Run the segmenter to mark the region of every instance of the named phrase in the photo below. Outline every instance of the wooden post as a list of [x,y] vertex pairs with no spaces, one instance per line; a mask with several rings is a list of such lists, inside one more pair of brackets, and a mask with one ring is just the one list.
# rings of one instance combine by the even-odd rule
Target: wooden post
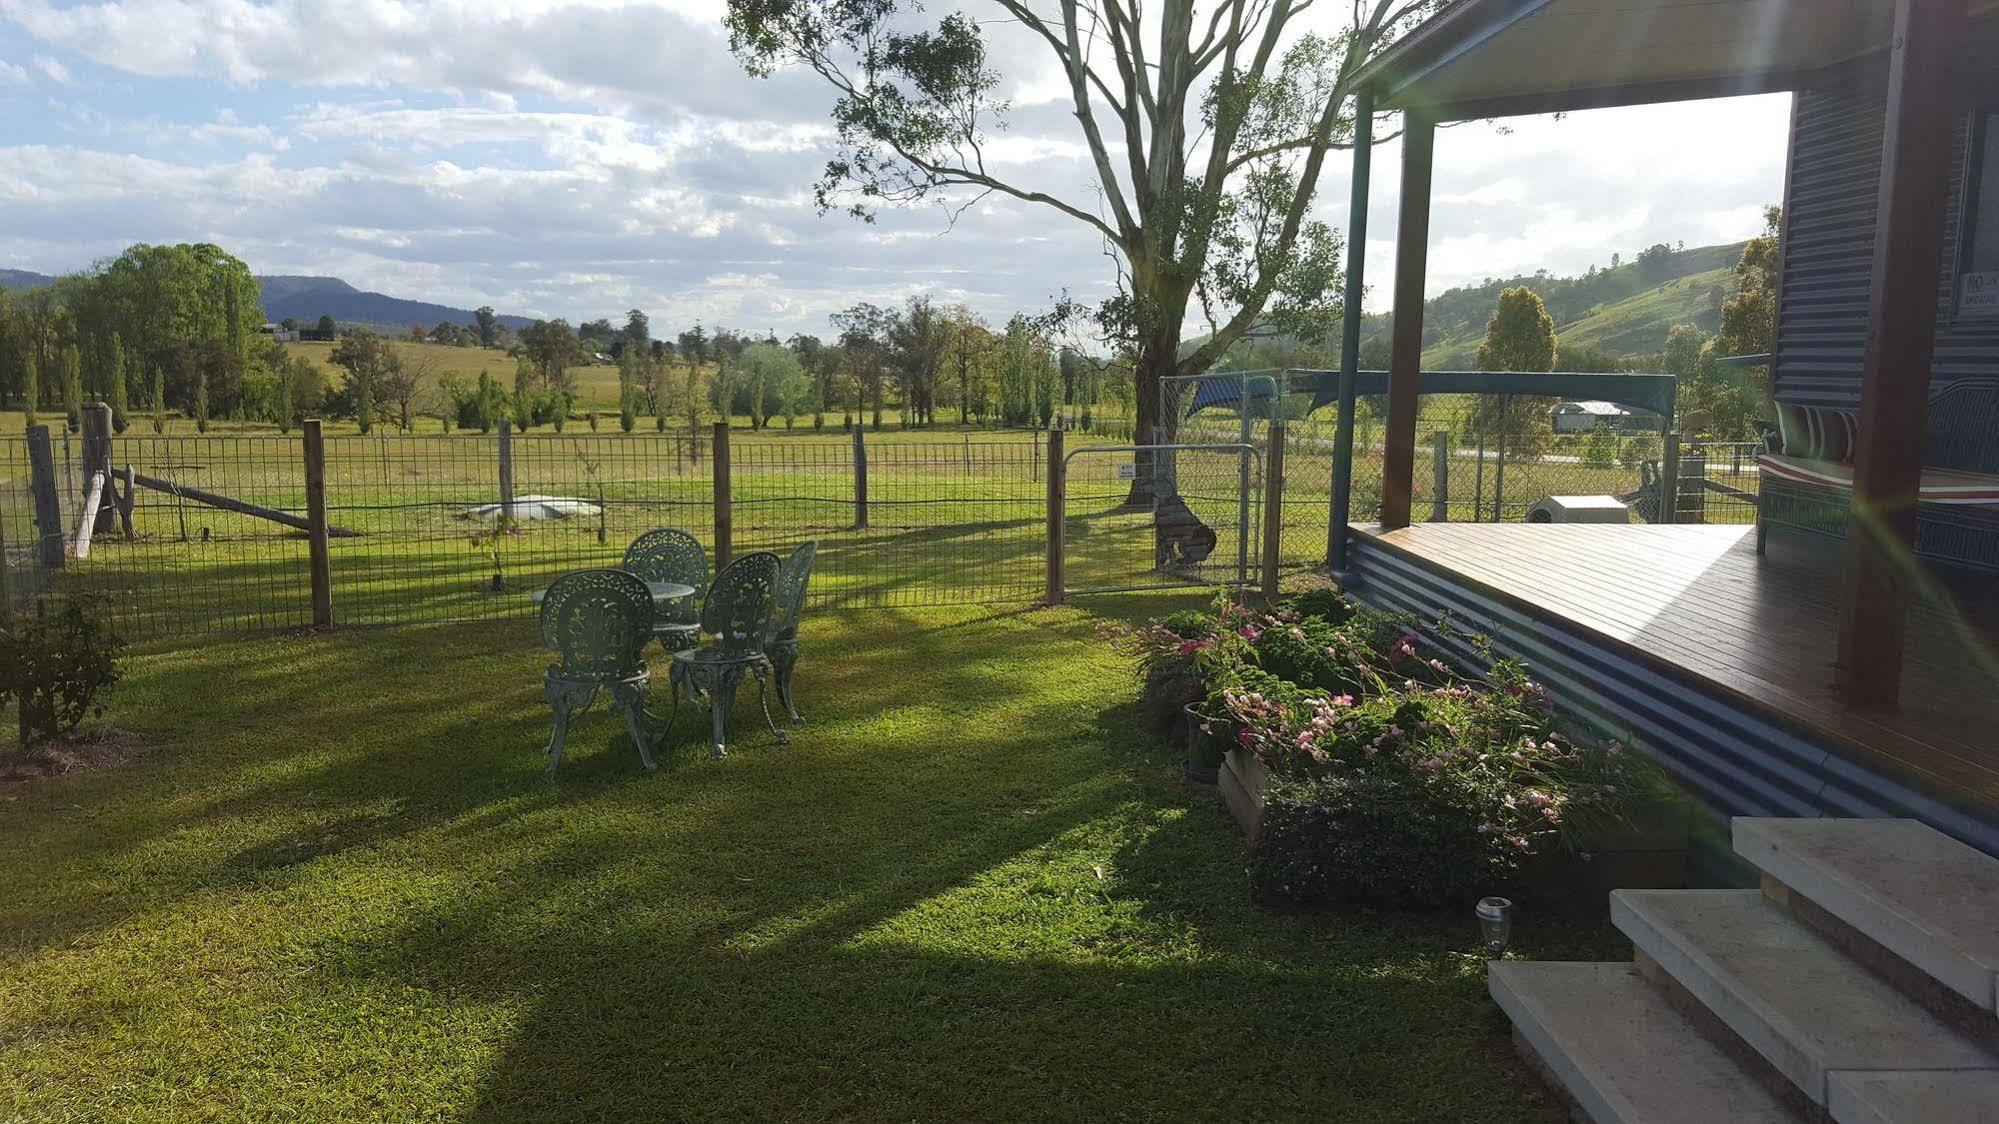
[[136,478],[136,471],[129,463],[122,471],[123,485],[122,494],[118,502],[120,524],[123,535],[128,539],[135,538],[134,517]]
[[514,518],[515,503],[512,451],[512,422],[504,418],[499,421],[498,456],[499,486],[501,510],[500,528],[503,533]]
[[100,505],[93,520],[92,532],[107,532],[113,529],[117,520],[116,488],[112,468],[112,416],[110,406],[100,402],[85,404],[82,411],[82,428],[84,436],[84,477],[87,482],[96,474],[104,475],[103,487],[107,489],[114,502]]
[[1357,378],[1363,314],[1362,301],[1371,173],[1371,155],[1374,91],[1364,87],[1355,96],[1349,219],[1346,232],[1346,268],[1344,293],[1352,295],[1344,302],[1336,422],[1329,504],[1327,560],[1329,572],[1343,576],[1349,568],[1349,544]]
[[1898,702],[1915,563],[1913,548],[1940,288],[1953,142],[1962,134],[1957,115],[1963,89],[1968,0],[1895,0],[1894,9],[1863,370],[1836,672],[1836,687],[1851,706],[1890,708]]
[[1679,434],[1668,432],[1663,441],[1659,480],[1657,486],[1660,492],[1659,501],[1659,523],[1669,524],[1677,522],[1679,445]]
[[50,432],[46,424],[28,427],[27,434],[35,524],[38,538],[38,558],[44,569],[62,569],[65,563],[65,530],[62,524],[58,486],[53,460]]
[[1045,604],[1058,605],[1063,602],[1066,590],[1064,567],[1064,537],[1066,494],[1066,465],[1063,452],[1064,439],[1060,430],[1051,430],[1048,439],[1046,566]]
[[1434,494],[1432,502],[1431,522],[1447,522],[1449,518],[1448,500],[1449,486],[1449,467],[1452,450],[1451,434],[1445,430],[1439,430],[1433,433],[1433,484]]
[[713,487],[712,501],[717,571],[726,566],[732,558],[732,535],[733,529],[731,463],[729,423],[724,420],[713,423],[712,475]]
[[1281,557],[1282,513],[1286,435],[1286,423],[1281,417],[1270,422],[1265,465],[1265,492],[1263,510],[1261,576],[1263,597],[1267,603],[1273,603],[1279,595],[1279,568]]
[[1705,451],[1683,452],[1679,458],[1676,513],[1676,521],[1696,524],[1705,523],[1707,460]]
[[855,500],[855,530],[866,529],[869,525],[868,472],[866,448],[862,431],[857,428],[853,434],[853,453]]
[[1405,112],[1401,191],[1393,306],[1394,312],[1383,479],[1382,526],[1386,529],[1404,528],[1410,523],[1414,454],[1422,344],[1424,292],[1429,227],[1435,124],[1423,111],[1413,108]]
[[313,625],[317,628],[330,628],[333,623],[330,571],[329,528],[325,498],[324,444],[321,418],[308,418],[303,421],[303,451],[309,544],[311,601]]

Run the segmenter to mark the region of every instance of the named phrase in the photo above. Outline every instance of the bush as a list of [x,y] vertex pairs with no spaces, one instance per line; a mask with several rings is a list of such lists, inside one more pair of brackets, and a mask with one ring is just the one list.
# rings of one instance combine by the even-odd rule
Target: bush
[[12,698],[18,705],[20,748],[68,734],[88,715],[101,712],[97,696],[114,686],[121,676],[116,663],[125,646],[94,602],[72,596],[51,614],[21,618],[0,629],[0,706]]
[[1267,792],[1257,849],[1251,863],[1251,886],[1260,898],[1308,905],[1344,901],[1380,904],[1438,906],[1462,903],[1511,880],[1529,849],[1493,840],[1491,816],[1504,808],[1491,793],[1453,778],[1442,784],[1425,783],[1396,770],[1324,778],[1277,780]]

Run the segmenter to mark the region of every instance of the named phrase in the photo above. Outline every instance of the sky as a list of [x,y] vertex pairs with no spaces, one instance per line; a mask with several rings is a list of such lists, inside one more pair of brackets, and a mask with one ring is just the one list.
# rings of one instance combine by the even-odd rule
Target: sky
[[[606,0],[504,0],[401,4],[377,0],[0,0],[0,267],[67,273],[138,242],[215,241],[261,272],[331,275],[393,296],[578,321],[644,308],[656,324],[827,333],[827,314],[862,300],[889,305],[920,293],[994,317],[1047,308],[1060,293],[1101,299],[1114,277],[1099,240],[1079,222],[1033,204],[989,200],[956,216],[937,205],[884,211],[874,225],[817,211],[810,190],[832,148],[828,92],[808,73],[750,78],[729,53],[718,1],[621,4]],[[1568,275],[1660,241],[1700,246],[1758,233],[1761,208],[1781,195],[1788,95],[1457,125],[1438,136],[1428,290],[1535,270]],[[1013,177],[1088,201],[1089,167],[1058,74],[1044,50],[998,31],[993,56],[1015,110],[991,155]],[[1397,153],[1392,143],[1376,150],[1366,306],[1380,308],[1391,290]],[[1348,161],[1343,153],[1330,165],[1315,206],[1336,228],[1347,225]]]

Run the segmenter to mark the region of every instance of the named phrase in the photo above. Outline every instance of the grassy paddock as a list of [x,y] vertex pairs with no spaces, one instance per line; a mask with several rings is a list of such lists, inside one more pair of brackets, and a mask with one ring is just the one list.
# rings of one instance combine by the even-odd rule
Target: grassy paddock
[[[826,614],[807,620],[799,697],[811,723],[781,750],[743,713],[729,759],[708,762],[683,714],[670,768],[647,777],[607,716],[580,724],[557,782],[542,781],[541,654],[524,622],[463,624],[143,649],[105,717],[158,746],[123,772],[60,778],[0,795],[0,852],[25,857],[0,884],[0,1119],[544,1120],[681,1118],[1563,1120],[1512,1055],[1502,1015],[1490,1004],[1470,913],[1274,915],[1247,902],[1238,842],[1212,791],[1181,782],[1176,761],[1132,730],[1130,681],[1083,611]],[[1589,959],[1627,954],[1596,909],[1571,917],[1523,916],[1515,947],[1530,958]],[[1118,615],[1159,613],[1188,601],[1159,597],[1094,604]]]
[[[532,611],[526,595],[568,569],[616,564],[627,541],[652,526],[679,526],[714,542],[713,459],[709,433],[588,431],[574,426],[564,433],[538,429],[513,441],[515,491],[601,502],[602,513],[523,525],[501,543],[497,591],[490,552],[475,543],[492,525],[467,513],[498,500],[498,439],[490,434],[334,433],[327,442],[327,497],[332,524],[360,534],[332,540],[336,619],[350,624],[516,617]],[[823,544],[814,597],[819,606],[866,608],[1031,602],[1045,586],[1047,443],[1038,432],[944,428],[868,434],[869,526],[859,528],[851,435],[836,432],[732,432],[735,548],[787,550],[812,537]],[[60,577],[64,584],[108,593],[137,636],[284,629],[308,623],[307,544],[296,530],[141,489],[133,539],[106,533]],[[138,425],[116,439],[115,460],[150,475],[297,514],[305,509],[301,439],[266,429],[156,435]],[[1071,432],[1067,571],[1077,588],[1148,586],[1179,578],[1155,572],[1149,515],[1123,506],[1131,488],[1115,474],[1133,461],[1107,437]],[[1549,494],[1624,494],[1639,487],[1636,467],[1585,464],[1563,446],[1540,459],[1513,455],[1505,466],[1504,506],[1495,514],[1499,451],[1459,448],[1448,464],[1448,519],[1522,519],[1529,503]],[[1264,492],[1259,458],[1244,473],[1237,453],[1181,453],[1177,475],[1181,494],[1219,539],[1197,579],[1223,582],[1259,560]],[[1330,512],[1332,424],[1316,416],[1293,423],[1287,454],[1280,559],[1294,569],[1323,561]],[[25,442],[0,441],[0,520],[19,569],[33,535]],[[1372,519],[1380,498],[1381,453],[1364,436],[1353,479],[1352,518]],[[82,505],[81,441],[57,436],[65,527]],[[1237,439],[1233,418],[1203,414],[1185,428],[1189,442],[1225,445]],[[1431,456],[1416,464],[1416,518],[1432,518],[1439,485]],[[1716,504],[1710,519],[1746,522],[1750,508]],[[1753,491],[1755,482],[1717,465],[1710,477]]]

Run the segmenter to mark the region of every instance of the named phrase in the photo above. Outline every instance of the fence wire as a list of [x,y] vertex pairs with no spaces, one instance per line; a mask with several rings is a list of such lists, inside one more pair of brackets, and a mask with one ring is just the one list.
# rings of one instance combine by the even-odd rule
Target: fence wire
[[[515,521],[502,521],[502,440],[498,434],[330,436],[323,441],[334,617],[341,625],[528,617],[532,593],[570,569],[618,565],[627,542],[651,527],[684,528],[713,549],[716,534],[715,467],[711,434],[535,432],[508,442]],[[812,604],[827,609],[1030,602],[1045,589],[1047,446],[1040,432],[986,431],[864,435],[786,435],[734,432],[730,437],[732,550],[788,550],[811,538],[821,543]],[[130,636],[270,633],[311,623],[303,442],[298,434],[153,435],[128,431],[113,440],[113,474],[133,473],[127,536],[117,507],[84,556],[44,565],[27,439],[0,440],[0,518],[8,599],[16,610],[49,590],[103,593]],[[1291,570],[1325,562],[1335,424],[1330,408],[1306,416],[1297,397],[1251,401],[1254,457],[1222,451],[1180,453],[1172,465],[1196,560],[1179,551],[1161,565],[1162,518],[1117,471],[1133,453],[1073,457],[1067,498],[1068,585],[1077,589],[1231,582],[1260,563],[1268,418],[1287,414],[1279,558]],[[1425,397],[1416,456],[1414,519],[1522,522],[1548,496],[1613,496],[1628,504],[1632,522],[1656,519],[1664,450],[1654,422],[1607,421],[1584,432],[1558,429],[1543,405],[1515,398],[1504,413],[1468,397]],[[1754,445],[1681,440],[1676,522],[1752,523],[1757,489]],[[87,488],[81,439],[57,431],[50,436],[58,556],[67,555]],[[1373,520],[1380,506],[1383,429],[1377,404],[1363,400],[1356,427],[1351,517]],[[1224,404],[1183,416],[1174,431],[1184,444],[1235,445],[1242,419]],[[1132,442],[1130,417],[1101,409],[1065,438],[1068,451]]]

